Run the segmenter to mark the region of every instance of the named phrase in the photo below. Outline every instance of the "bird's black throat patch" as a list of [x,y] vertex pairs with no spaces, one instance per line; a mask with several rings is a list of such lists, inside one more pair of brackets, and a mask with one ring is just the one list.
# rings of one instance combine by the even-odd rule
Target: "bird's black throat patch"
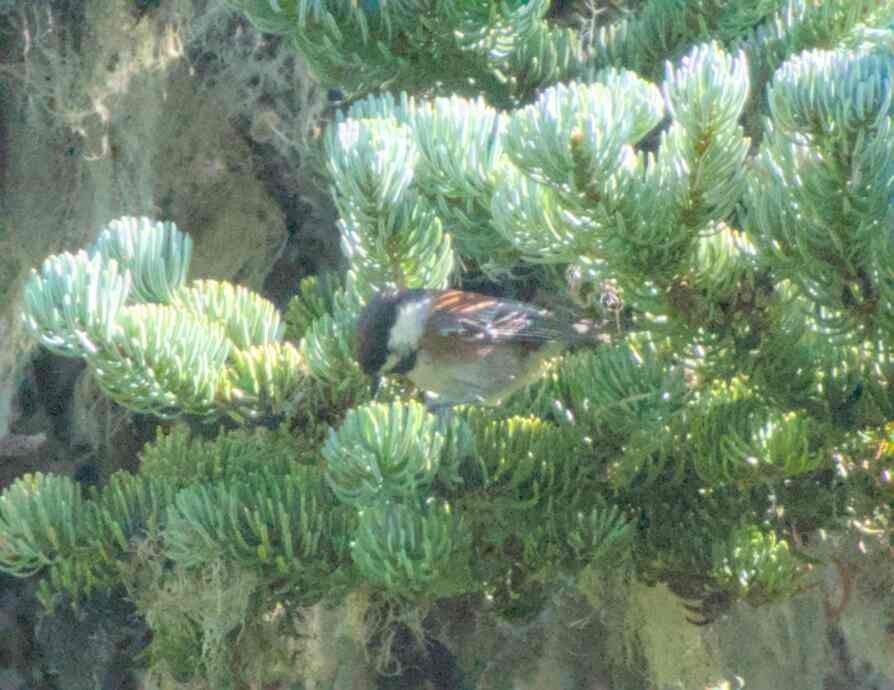
[[412,370],[415,367],[417,359],[417,351],[413,350],[399,360],[397,364],[387,373],[400,374],[400,375],[405,374]]
[[[374,375],[380,372],[388,357],[388,338],[396,321],[399,309],[404,303],[418,298],[425,290],[412,289],[396,292],[385,292],[375,295],[368,303],[359,317],[357,328],[357,361],[364,373],[368,375]],[[415,352],[403,358],[391,372],[404,373],[415,366]],[[412,362],[407,361],[412,355]]]

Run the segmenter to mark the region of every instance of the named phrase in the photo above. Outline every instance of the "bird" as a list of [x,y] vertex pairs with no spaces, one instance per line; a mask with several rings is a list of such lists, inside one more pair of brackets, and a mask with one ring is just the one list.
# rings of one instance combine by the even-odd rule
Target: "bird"
[[563,319],[532,304],[456,289],[405,289],[381,291],[372,297],[360,313],[357,323],[356,360],[362,371],[372,379],[372,393],[375,398],[382,375],[402,375],[428,394],[430,410],[467,404],[496,406],[514,392],[533,382],[541,375],[545,362],[570,346],[595,345],[607,342],[611,322],[575,321]]

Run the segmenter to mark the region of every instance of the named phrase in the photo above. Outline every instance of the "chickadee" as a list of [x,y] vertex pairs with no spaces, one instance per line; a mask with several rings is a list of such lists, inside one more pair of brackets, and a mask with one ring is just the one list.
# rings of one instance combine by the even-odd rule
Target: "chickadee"
[[494,405],[537,378],[544,362],[568,345],[605,343],[607,325],[585,321],[569,322],[532,305],[459,290],[407,289],[377,294],[366,306],[359,319],[357,360],[362,370],[373,379],[374,395],[382,374],[398,374],[406,376],[419,388],[437,396],[436,407],[473,403]]

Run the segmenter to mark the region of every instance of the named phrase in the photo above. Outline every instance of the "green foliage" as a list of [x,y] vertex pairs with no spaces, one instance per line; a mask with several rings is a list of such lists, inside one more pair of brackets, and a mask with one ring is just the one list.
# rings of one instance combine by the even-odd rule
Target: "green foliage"
[[356,390],[360,386],[361,373],[354,357],[351,338],[348,334],[350,328],[356,321],[358,311],[354,309],[341,309],[332,314],[325,314],[311,324],[301,342],[301,353],[307,363],[310,375],[315,379],[329,385],[339,384],[347,390]]
[[227,0],[229,5],[245,14],[260,31],[290,35],[294,45],[322,81],[338,84],[349,92],[362,93],[374,90],[374,85],[385,83],[410,92],[475,94],[484,86],[493,102],[511,103],[580,68],[584,64],[578,33],[550,26],[544,19],[550,5],[547,0],[524,2],[464,2],[441,0],[423,5],[405,0],[391,1],[330,2],[323,0]]
[[294,437],[283,430],[272,432],[264,429],[236,430],[220,434],[212,440],[193,438],[186,426],[178,425],[168,431],[159,430],[156,440],[145,446],[141,453],[141,476],[173,483],[178,489],[199,483],[222,481],[227,478],[242,480],[254,474],[268,472],[275,476],[282,476],[300,464],[313,462],[314,456],[302,457],[302,452],[307,452]]
[[360,573],[369,581],[382,587],[386,590],[405,595],[416,592],[434,592],[442,596],[465,591],[474,583],[463,579],[468,570],[468,564],[457,558],[457,553],[468,540],[461,518],[452,513],[449,505],[430,502],[418,508],[392,503],[361,510],[355,539],[351,547],[352,558]]
[[[443,232],[440,220],[429,206],[411,191],[418,154],[415,144],[405,126],[389,120],[350,120],[329,131],[333,134],[327,141],[330,174],[336,187],[336,198],[346,200],[339,208],[342,227],[342,249],[351,260],[359,290],[368,292],[371,285],[398,285],[416,287],[431,285],[446,287],[453,263],[450,237]],[[372,237],[365,228],[377,229]]]
[[826,457],[814,447],[819,435],[812,421],[796,411],[783,415],[769,410],[757,400],[733,391],[719,391],[695,402],[687,412],[687,427],[690,433],[689,450],[695,472],[707,483],[738,482],[771,482],[777,479],[791,478],[814,471],[831,462],[831,458]]
[[243,287],[208,280],[185,284],[191,253],[191,240],[171,223],[152,223],[149,219],[124,217],[110,222],[89,252],[65,253],[48,257],[39,272],[33,271],[25,287],[24,325],[43,345],[60,355],[85,358],[103,391],[112,399],[130,409],[169,418],[185,413],[204,416],[227,414],[242,420],[280,411],[302,386],[307,372],[296,346],[281,342],[284,330],[279,313],[271,303]]
[[[618,505],[613,505],[607,496],[602,468],[595,462],[587,441],[573,428],[555,426],[536,418],[514,417],[498,421],[476,420],[477,457],[483,494],[473,494],[467,499],[483,542],[511,551],[517,548],[528,571],[524,576],[514,574],[512,587],[524,587],[524,581],[549,581],[563,573],[574,573],[585,565],[622,561],[630,546],[631,526]],[[498,560],[489,567],[506,568]]]
[[892,147],[890,103],[892,66],[889,56],[848,51],[804,53],[779,69],[767,93],[773,120],[755,163],[757,173],[750,177],[748,228],[764,250],[767,261],[780,279],[789,280],[818,307],[817,317],[823,327],[853,341],[874,336],[878,328],[891,332],[889,285],[886,275],[893,249],[884,237],[889,221],[894,153]]
[[566,428],[557,427],[538,419],[513,417],[505,420],[493,421],[483,420],[483,426],[475,430],[474,436],[477,440],[474,456],[480,476],[478,480],[489,494],[488,503],[496,512],[510,515],[514,511],[532,510],[536,508],[546,510],[548,501],[567,502],[581,489],[588,476],[587,467],[577,460],[578,455],[588,452],[580,436]]
[[166,305],[140,304],[126,309],[117,320],[119,330],[104,349],[99,351],[95,359],[95,371],[100,388],[115,401],[136,411],[152,413],[162,417],[173,416],[181,410],[196,415],[210,414],[214,406],[216,393],[224,375],[224,365],[230,353],[231,343],[222,327],[198,318],[189,313]]
[[298,286],[298,293],[290,301],[284,319],[286,330],[286,338],[291,341],[298,341],[302,338],[309,327],[318,319],[334,311],[344,300],[345,295],[344,291],[328,273],[321,276],[312,276],[302,279]]
[[[282,476],[272,476],[261,473],[251,475],[241,482],[233,481],[188,487],[178,492],[169,515],[166,543],[168,555],[182,568],[200,568],[218,561],[230,562],[302,583],[303,599],[312,601],[323,593],[327,564],[324,535],[325,519],[318,474],[306,467],[303,472]],[[329,569],[335,569],[330,560]]]
[[616,506],[597,506],[586,512],[579,510],[575,512],[567,511],[564,515],[564,524],[557,525],[557,531],[566,535],[568,545],[573,551],[574,559],[585,562],[594,563],[599,567],[616,567],[620,564],[617,558],[620,550],[622,554],[630,549],[634,531],[631,523],[624,518],[622,510]]
[[418,403],[400,404],[394,403],[390,405],[372,404],[349,411],[339,430],[332,431],[321,452],[327,461],[326,478],[339,500],[358,508],[371,503],[382,503],[392,499],[407,500],[427,494],[435,478],[445,437],[438,430],[439,420]]
[[155,223],[146,218],[125,217],[113,220],[99,236],[93,246],[93,251],[106,264],[113,260],[120,266],[127,267],[131,275],[132,301],[136,303],[148,302],[166,304],[171,302],[175,293],[185,282],[191,258],[192,241],[189,236],[179,232],[174,224],[169,222]]
[[714,574],[721,586],[732,593],[751,597],[756,603],[774,598],[793,594],[797,589],[793,584],[796,580],[798,565],[786,542],[778,540],[773,533],[767,533],[753,526],[733,533],[725,548],[719,547],[714,555],[715,567]]
[[321,470],[315,466],[316,455],[283,428],[273,432],[260,429],[232,431],[210,440],[192,439],[182,426],[160,436],[142,452],[143,475],[174,484],[178,489],[168,510],[164,542],[166,555],[186,570],[219,564],[284,580],[301,600],[311,604],[327,592],[326,578],[347,558],[346,543],[351,515],[334,507],[334,498],[325,486]]
[[[348,272],[303,280],[283,319],[267,300],[241,287],[213,281],[186,282],[191,244],[172,224],[127,218],[113,221],[90,250],[49,257],[26,283],[24,324],[36,339],[57,353],[85,359],[103,391],[129,408],[161,416],[198,415],[206,421],[283,421],[275,431],[242,428],[201,440],[178,425],[144,448],[139,475],[120,474],[86,497],[69,479],[40,475],[21,477],[0,496],[0,568],[17,576],[39,575],[46,606],[122,585],[135,594],[156,636],[149,656],[176,683],[244,676],[254,641],[271,629],[271,609],[336,601],[353,592],[422,611],[438,598],[484,596],[498,615],[525,617],[537,613],[555,588],[590,568],[667,586],[707,620],[738,600],[758,605],[810,587],[801,533],[846,530],[854,520],[886,529],[891,517],[890,481],[869,461],[894,414],[892,239],[894,93],[890,4],[861,0],[643,1],[638,11],[584,35],[548,23],[546,0],[528,2],[231,0],[259,28],[287,36],[318,74],[357,98],[335,117],[321,140]],[[497,409],[464,408],[439,417],[387,382],[374,403],[354,357],[355,320],[370,295],[383,288],[502,285],[506,294],[527,278],[531,293],[560,293],[594,317],[618,319],[612,343],[573,352],[549,364],[545,376]],[[207,602],[205,589],[235,602],[232,611]]]
[[329,408],[342,409],[345,400],[357,402],[364,399],[369,388],[354,358],[354,343],[351,334],[360,309],[359,297],[354,289],[348,290],[330,275],[306,278],[301,281],[298,294],[291,300],[285,316],[286,338],[300,341],[298,349],[309,377],[299,394],[305,398],[303,406],[311,420]]
[[775,13],[762,22],[744,42],[752,68],[753,74],[764,74],[768,77],[788,58],[812,48],[832,48],[843,42],[850,42],[852,36],[861,36],[863,28],[871,26],[882,27],[894,20],[894,9],[885,3],[879,3],[874,0],[835,0],[819,3],[807,2],[803,0],[785,0]]
[[212,322],[220,324],[224,329],[228,338],[237,348],[244,349],[274,343],[282,339],[283,331],[279,313],[272,303],[242,286],[210,280],[198,281],[172,295],[170,300],[176,308],[183,309],[199,315]]
[[[29,576],[54,563],[56,552],[62,557],[72,555],[78,546],[79,539],[75,531],[76,525],[82,523],[84,504],[78,484],[66,477],[39,474],[29,474],[17,480],[4,492],[0,510],[0,516],[4,537],[2,543],[2,564],[5,571],[18,576]],[[34,497],[39,497],[44,500],[36,501]]]
[[228,372],[226,398],[237,408],[228,412],[235,418],[255,419],[268,410],[281,411],[299,394],[307,378],[304,361],[296,347],[290,343],[276,342],[254,346],[247,350],[235,350]]
[[68,478],[37,473],[19,478],[0,496],[0,524],[4,537],[0,551],[0,566],[4,571],[20,576],[43,574],[38,596],[46,608],[52,609],[63,594],[69,596],[76,603],[98,588],[108,589],[119,584],[132,539],[146,539],[157,533],[164,520],[164,510],[174,493],[169,485],[120,473],[113,476],[101,494],[88,501],[83,497],[80,485]]
[[130,273],[120,273],[117,262],[105,263],[99,254],[90,255],[82,251],[75,255],[69,254],[54,255],[45,260],[40,273],[33,272],[25,291],[25,312],[23,318],[25,326],[47,349],[64,356],[86,356],[97,351],[100,343],[110,340],[114,333],[114,323],[128,297],[131,280]]

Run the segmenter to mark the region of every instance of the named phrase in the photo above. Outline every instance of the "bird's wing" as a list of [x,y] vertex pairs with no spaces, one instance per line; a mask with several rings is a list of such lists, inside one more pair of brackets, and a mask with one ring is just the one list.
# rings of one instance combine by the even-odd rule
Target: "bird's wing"
[[572,342],[580,340],[585,336],[574,325],[557,318],[549,312],[525,303],[494,298],[463,304],[463,293],[449,289],[437,297],[433,305],[431,326],[439,336],[458,337],[467,342],[486,346],[508,341],[538,345],[548,341],[559,341]]

